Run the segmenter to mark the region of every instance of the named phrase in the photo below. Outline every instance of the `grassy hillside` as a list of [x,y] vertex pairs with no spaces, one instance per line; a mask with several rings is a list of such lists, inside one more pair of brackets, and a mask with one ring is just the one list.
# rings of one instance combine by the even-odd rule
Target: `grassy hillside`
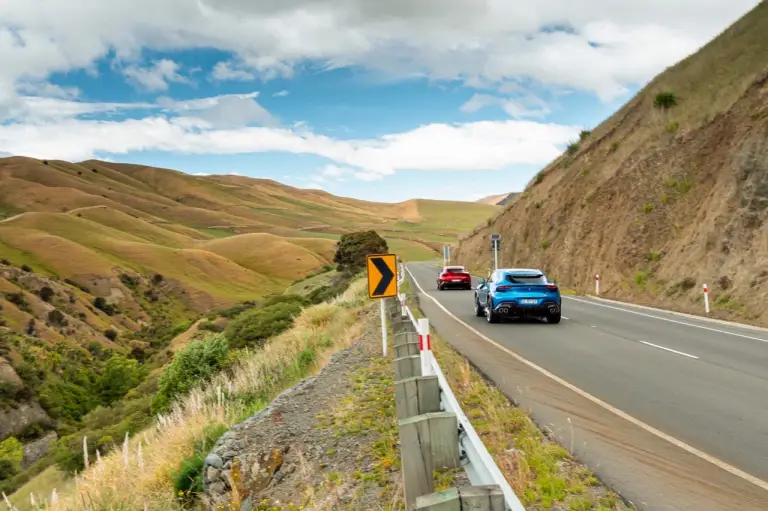
[[768,312],[763,305],[768,294],[768,147],[765,136],[768,129],[768,86],[768,44],[768,4],[762,3],[698,52],[660,74],[621,109],[591,132],[584,131],[559,158],[545,168],[490,226],[479,229],[462,241],[455,255],[463,264],[486,267],[490,258],[487,235],[495,231],[503,234],[501,264],[544,267],[565,286],[585,290],[593,289],[593,274],[601,274],[601,292],[613,297],[663,305],[691,312],[703,312],[701,286],[706,282],[712,291],[713,316],[768,324]]
[[[268,180],[228,176],[198,177],[167,169],[93,161],[74,163],[14,157],[0,159],[0,490],[10,493],[29,481],[29,487],[46,487],[45,479],[82,469],[82,436],[87,436],[104,455],[127,433],[132,434],[150,424],[154,415],[175,395],[161,377],[189,344],[213,332],[224,333],[233,357],[243,348],[253,349],[290,326],[301,306],[320,303],[345,290],[353,275],[333,267],[338,240],[344,233],[376,229],[388,242],[389,250],[408,260],[434,258],[442,243],[455,241],[459,233],[487,220],[498,208],[470,203],[414,200],[397,204],[377,203],[337,197],[321,191],[296,189]],[[198,371],[198,360],[181,372]]]

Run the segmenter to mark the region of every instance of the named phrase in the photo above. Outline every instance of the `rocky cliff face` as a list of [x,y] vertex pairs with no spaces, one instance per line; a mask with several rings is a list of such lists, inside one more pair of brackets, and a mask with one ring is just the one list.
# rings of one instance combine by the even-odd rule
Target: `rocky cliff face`
[[51,425],[51,420],[48,415],[36,401],[19,403],[13,407],[0,409],[0,439],[19,434],[29,427],[35,424],[45,425],[46,426]]
[[[494,231],[503,234],[501,266],[540,266],[564,286],[583,291],[594,290],[593,274],[601,274],[601,295],[703,314],[702,284],[709,284],[713,316],[768,324],[768,310],[763,306],[768,295],[768,67],[768,49],[764,34],[768,33],[768,4],[763,3],[702,50],[659,76],[615,115],[571,145],[563,155],[542,171],[493,223],[463,240],[455,253],[456,260],[471,267],[487,269],[492,259],[488,237]],[[661,109],[659,94],[675,98]]]

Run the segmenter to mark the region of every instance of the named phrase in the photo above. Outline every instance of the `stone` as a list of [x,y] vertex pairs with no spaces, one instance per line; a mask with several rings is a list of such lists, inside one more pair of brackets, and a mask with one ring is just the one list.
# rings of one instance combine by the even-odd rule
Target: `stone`
[[204,462],[205,464],[213,467],[219,469],[223,467],[223,461],[221,457],[214,453],[210,453],[212,454],[207,455]]
[[239,511],[252,511],[254,507],[253,505],[252,498],[251,496],[248,496],[243,502],[241,505],[241,510]]
[[25,469],[32,465],[37,461],[48,455],[50,452],[52,444],[59,438],[56,432],[50,432],[39,439],[24,445],[23,450],[23,457],[20,468]]
[[210,493],[215,495],[224,493],[226,489],[224,483],[220,482],[213,482],[209,487],[209,491]]
[[214,466],[209,466],[206,472],[206,477],[209,482],[215,482],[219,480],[221,474],[221,470],[213,467]]

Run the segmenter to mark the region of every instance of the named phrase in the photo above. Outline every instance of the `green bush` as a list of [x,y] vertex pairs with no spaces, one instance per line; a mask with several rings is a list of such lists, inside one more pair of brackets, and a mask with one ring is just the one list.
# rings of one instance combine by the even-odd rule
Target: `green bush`
[[244,313],[233,320],[228,326],[225,332],[230,348],[237,349],[249,346],[261,347],[270,338],[283,332],[292,326],[296,317],[300,314],[302,307],[302,302],[295,300],[289,300],[275,303],[269,306]]
[[677,105],[677,100],[676,96],[674,92],[660,92],[655,96],[654,101],[654,105],[655,107],[663,110],[667,110]]
[[9,437],[1,442],[0,443],[0,461],[6,461],[15,472],[10,476],[12,477],[20,468],[24,453],[23,449],[23,445],[20,441],[13,437]]
[[183,350],[176,355],[170,365],[166,367],[158,382],[158,390],[152,402],[152,412],[157,413],[167,411],[173,400],[187,393],[194,387],[207,380],[218,372],[224,367],[228,354],[227,338],[223,335],[219,334],[200,341],[193,341]]
[[204,330],[214,332],[222,332],[224,329],[224,327],[211,321],[205,321],[200,323],[198,327],[200,330]]
[[93,302],[93,306],[102,311],[106,314],[110,316],[114,315],[117,312],[115,306],[107,302],[105,298],[101,297],[96,297]]
[[41,299],[46,302],[50,302],[51,299],[55,294],[54,290],[51,287],[47,286],[43,286],[39,291],[38,293]]
[[145,375],[144,369],[140,367],[137,360],[127,358],[121,355],[114,355],[107,361],[99,383],[99,393],[102,403],[109,405],[125,396],[127,392],[138,385]]
[[18,469],[8,460],[0,459],[0,481],[5,481],[10,479],[14,477],[18,473]]
[[52,418],[66,420],[70,422],[77,422],[89,411],[98,405],[98,399],[87,389],[74,383],[50,380],[47,380],[40,389],[39,396],[39,402]]

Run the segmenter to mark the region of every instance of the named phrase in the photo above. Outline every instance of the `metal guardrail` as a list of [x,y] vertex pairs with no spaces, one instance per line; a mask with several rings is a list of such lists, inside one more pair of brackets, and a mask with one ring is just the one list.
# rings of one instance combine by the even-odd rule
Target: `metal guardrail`
[[[436,359],[430,349],[430,365],[439,382],[441,405],[443,411],[455,413],[459,427],[459,445],[462,465],[472,485],[478,486],[487,485],[497,485],[501,488],[504,498],[506,511],[525,511],[524,507],[514,492],[469,420],[463,411]],[[418,333],[418,322],[407,304],[403,306],[410,320]],[[405,272],[398,271],[398,290],[405,278]]]

